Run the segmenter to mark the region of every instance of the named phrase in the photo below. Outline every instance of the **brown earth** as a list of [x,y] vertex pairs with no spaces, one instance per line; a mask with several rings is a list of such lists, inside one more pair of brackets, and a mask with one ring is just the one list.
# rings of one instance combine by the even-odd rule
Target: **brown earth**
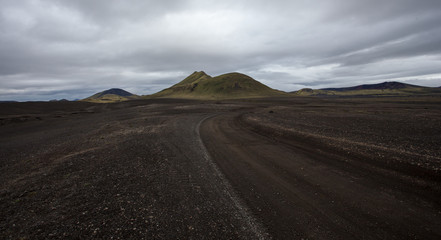
[[112,104],[97,104],[76,102],[38,103],[0,103],[0,239],[90,238],[141,239],[336,239],[439,239],[441,235],[441,148],[441,99],[437,98],[284,98],[228,101],[150,100],[134,101]]

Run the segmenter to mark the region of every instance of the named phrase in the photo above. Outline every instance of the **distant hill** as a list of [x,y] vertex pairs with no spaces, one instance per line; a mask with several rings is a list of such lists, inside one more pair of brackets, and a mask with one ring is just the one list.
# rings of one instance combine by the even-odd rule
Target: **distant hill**
[[61,100],[55,99],[51,99],[53,100],[49,100],[49,102],[66,102],[70,100],[64,99],[59,99]]
[[426,87],[402,83],[400,82],[382,82],[384,83],[372,84],[367,84],[350,87],[337,88],[312,89],[308,88],[302,89],[298,91],[292,92],[292,94],[302,96],[333,96],[331,95],[340,96],[401,96],[424,95],[441,95],[441,88],[436,88]]
[[266,97],[283,95],[286,93],[271,88],[261,83],[246,75],[239,73],[229,73],[214,77],[209,76],[205,72],[201,71],[199,72],[195,72],[180,82],[155,94],[145,97],[152,98],[180,98],[203,99],[226,99],[245,98]]
[[111,88],[113,89],[106,90],[102,92],[97,93],[89,97],[82,100],[81,101],[93,102],[98,103],[105,103],[118,102],[130,100],[137,99],[140,97],[122,89],[116,88]]
[[340,88],[325,88],[321,90],[340,91],[346,91],[363,90],[372,89],[376,90],[391,89],[395,89],[414,88],[421,88],[421,86],[412,85],[399,82],[382,82],[384,83],[372,84],[368,84],[360,85],[352,87]]

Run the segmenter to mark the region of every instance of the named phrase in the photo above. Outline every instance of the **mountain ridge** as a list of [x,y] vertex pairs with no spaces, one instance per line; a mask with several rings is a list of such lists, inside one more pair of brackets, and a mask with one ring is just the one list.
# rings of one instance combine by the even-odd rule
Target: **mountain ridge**
[[112,88],[95,94],[80,101],[100,103],[105,103],[118,102],[137,99],[166,98],[174,98],[193,99],[210,100],[252,98],[299,96],[411,96],[415,95],[422,96],[441,96],[441,87],[427,87],[409,84],[395,81],[372,84],[365,84],[349,87],[316,89],[306,88],[289,93],[273,89],[247,75],[236,72],[228,73],[213,77],[202,71],[195,71],[181,81],[156,93],[149,95],[138,96],[119,88]]
[[422,86],[408,84],[400,82],[393,81],[389,82],[387,81],[385,82],[374,84],[364,84],[351,87],[333,88],[323,88],[320,90],[340,91],[363,90],[370,89],[399,89],[411,87],[424,87]]
[[335,88],[328,88],[316,89],[306,88],[296,91],[290,93],[298,96],[400,96],[423,95],[441,95],[441,89],[438,88],[421,86],[392,81],[393,82],[385,82],[374,84],[366,84],[349,87]]
[[281,91],[275,90],[267,86],[244,74],[236,72],[228,73],[213,77],[202,71],[196,71],[181,81],[168,88],[165,89],[159,92],[148,96],[150,98],[182,98],[205,99],[225,99],[246,98],[265,97],[282,95],[286,94]]

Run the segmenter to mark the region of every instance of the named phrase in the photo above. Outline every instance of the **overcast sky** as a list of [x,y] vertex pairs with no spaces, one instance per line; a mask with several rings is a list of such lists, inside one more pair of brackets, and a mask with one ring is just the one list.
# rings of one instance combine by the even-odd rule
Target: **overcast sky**
[[288,1],[277,0],[215,0],[119,0],[0,0],[0,100],[45,100],[66,98],[71,99],[82,98],[112,87],[122,88],[136,94],[151,94],[180,81],[192,72],[202,70],[213,76],[234,71],[244,73],[276,89],[291,91],[307,87],[312,88],[339,87],[388,81],[398,81],[427,86],[441,86],[441,0],[321,0]]

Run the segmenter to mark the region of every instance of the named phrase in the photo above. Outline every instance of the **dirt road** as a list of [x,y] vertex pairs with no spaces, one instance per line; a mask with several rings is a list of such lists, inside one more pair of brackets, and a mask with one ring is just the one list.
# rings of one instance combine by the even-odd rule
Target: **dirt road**
[[319,146],[309,145],[304,142],[291,141],[282,143],[251,131],[239,121],[239,113],[218,115],[206,121],[202,126],[202,138],[213,158],[227,178],[247,204],[269,230],[270,235],[277,239],[441,239],[441,218],[439,193],[428,185],[415,183],[410,177],[405,181],[395,175],[372,166],[366,165],[360,168],[347,159],[332,152],[321,150]]

